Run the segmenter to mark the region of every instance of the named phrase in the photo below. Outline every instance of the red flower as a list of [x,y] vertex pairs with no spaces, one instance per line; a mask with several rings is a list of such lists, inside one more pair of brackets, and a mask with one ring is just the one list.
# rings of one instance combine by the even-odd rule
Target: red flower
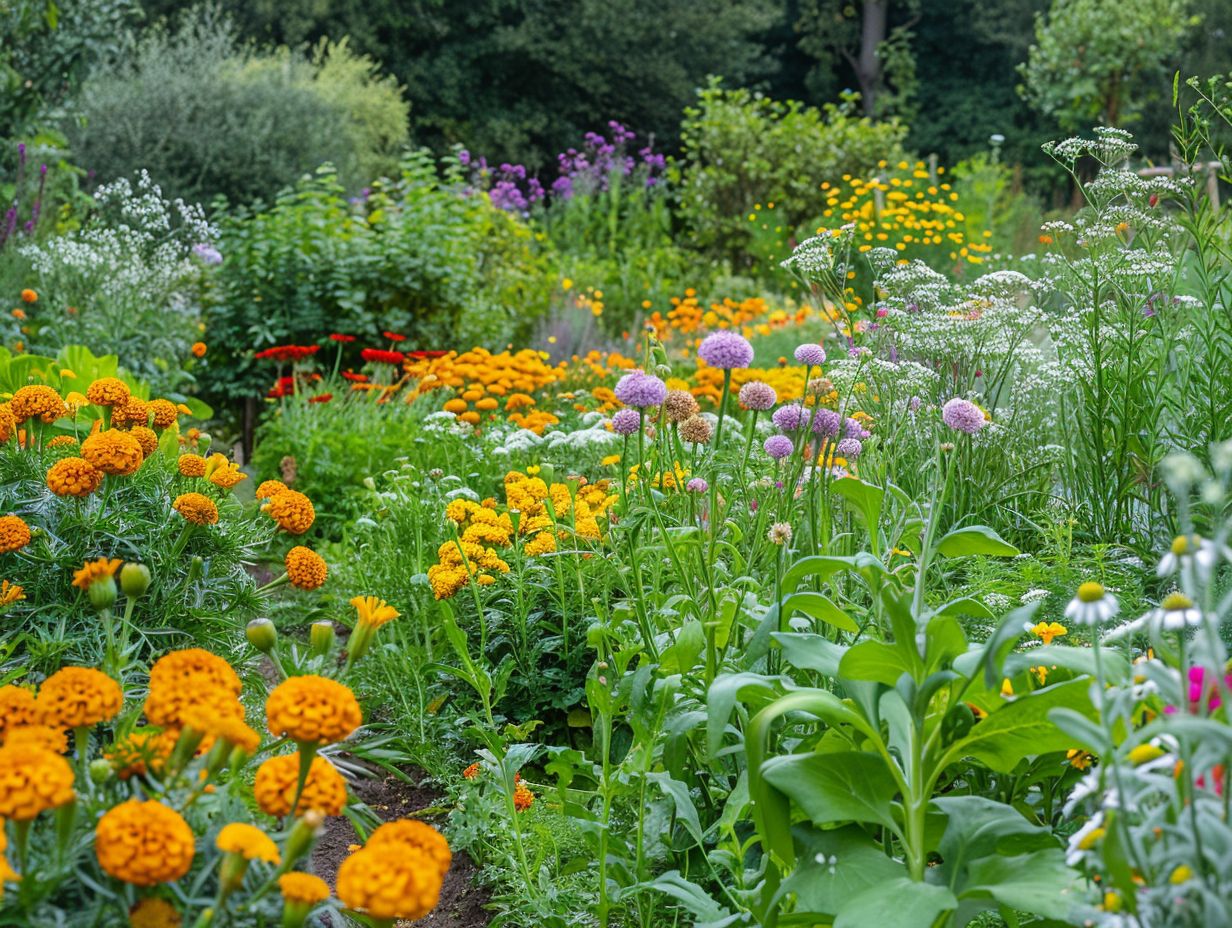
[[368,348],[364,348],[361,353],[362,359],[366,362],[391,364],[392,365],[400,365],[405,361],[405,356],[402,352]]
[[388,331],[384,331],[383,334],[386,338],[394,342],[400,342],[405,340],[406,336],[398,334]]
[[443,350],[418,350],[407,353],[410,358],[418,360],[433,359],[443,357],[449,353]]
[[269,348],[254,354],[254,358],[258,360],[297,361],[311,356],[318,352],[320,346],[308,346],[284,345]]
[[356,341],[356,336],[339,333],[333,333],[328,336],[331,341],[342,343],[350,343]]
[[368,379],[367,375],[355,373],[349,370],[342,372],[343,378],[349,381],[359,383],[366,383]]
[[308,399],[308,403],[325,403],[331,401],[333,397],[332,393],[324,393],[313,396]]
[[274,387],[267,393],[268,397],[277,398],[293,395],[295,391],[295,378],[290,376],[284,376],[279,379]]

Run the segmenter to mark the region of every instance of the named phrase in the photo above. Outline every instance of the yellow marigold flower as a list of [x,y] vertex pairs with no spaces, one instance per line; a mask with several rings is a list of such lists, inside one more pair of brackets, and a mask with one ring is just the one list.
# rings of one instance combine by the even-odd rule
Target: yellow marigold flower
[[177,880],[190,870],[195,851],[195,839],[191,828],[179,813],[160,802],[131,799],[112,808],[100,819],[95,831],[95,850],[98,861],[104,871],[121,881],[139,886],[150,886]]
[[242,823],[230,823],[221,829],[215,841],[217,847],[221,852],[238,854],[246,860],[260,860],[276,865],[281,864],[281,856],[275,843],[260,829],[250,824]]
[[122,381],[114,377],[103,377],[92,382],[88,388],[86,394],[88,400],[95,405],[108,407],[123,406],[127,403],[131,395],[129,387]]
[[533,792],[523,783],[519,783],[515,788],[513,799],[515,808],[519,813],[528,810],[533,804],[536,798]]
[[289,489],[281,480],[270,479],[262,482],[257,488],[255,495],[257,499],[270,499],[275,495]]
[[290,534],[299,535],[309,531],[315,519],[315,510],[309,498],[298,491],[287,489],[275,494],[264,509],[278,524],[282,529]]
[[129,928],[181,928],[182,922],[180,914],[171,904],[160,898],[154,897],[147,897],[136,904],[129,912]]
[[184,713],[190,707],[205,705],[242,719],[244,712],[238,698],[242,687],[238,676],[226,661],[201,648],[191,648],[172,652],[160,658],[150,669],[148,693],[144,708],[146,717],[152,725],[181,727]]
[[[258,767],[253,786],[253,797],[260,809],[268,815],[280,817],[290,814],[298,782],[299,753],[270,757]],[[310,811],[328,816],[340,815],[345,807],[347,797],[345,780],[329,761],[316,755],[312,761],[296,813],[301,816]]]
[[0,443],[9,441],[18,430],[18,424],[11,410],[9,403],[0,403]]
[[240,470],[238,466],[230,461],[213,470],[208,476],[211,483],[223,489],[230,489],[247,478],[247,474]]
[[339,899],[346,905],[375,919],[397,919],[416,920],[422,918],[436,906],[442,881],[433,863],[421,854],[407,853],[401,847],[394,854],[382,849],[364,848],[344,860],[338,871],[336,889]]
[[8,684],[0,688],[0,739],[3,739],[9,729],[37,724],[41,723],[41,717],[37,707],[35,695],[33,691],[24,687]]
[[149,403],[137,397],[130,396],[128,400],[122,405],[113,407],[111,421],[112,427],[123,427],[133,425],[147,426],[149,419]]
[[19,550],[29,544],[31,540],[31,532],[26,522],[18,516],[14,515],[0,516],[0,554],[9,553]]
[[344,740],[362,724],[362,714],[358,702],[350,689],[337,681],[315,675],[305,675],[287,678],[268,695],[265,708],[269,731],[277,737],[287,736],[300,743],[326,744]]
[[81,455],[94,466],[105,473],[115,475],[129,475],[138,470],[143,463],[144,455],[140,442],[131,434],[113,429],[93,433],[82,442]]
[[220,518],[217,507],[213,500],[200,493],[190,492],[179,496],[173,501],[172,508],[190,522],[199,525],[205,525],[216,524]]
[[104,752],[105,759],[109,761],[120,780],[149,772],[160,773],[171,752],[162,729],[147,726],[135,729],[127,735],[117,740],[110,749]]
[[96,669],[80,667],[65,667],[55,672],[43,682],[37,697],[37,704],[44,723],[61,729],[87,727],[113,719],[123,707],[123,692],[115,680]]
[[7,580],[4,580],[0,582],[0,608],[8,606],[14,603],[25,599],[24,588]]
[[46,448],[73,447],[77,446],[78,441],[74,436],[66,435],[59,435],[47,442]]
[[1055,622],[1047,623],[1041,621],[1029,629],[1031,634],[1041,639],[1042,643],[1046,646],[1050,644],[1054,638],[1064,636],[1068,634],[1067,628],[1059,623]]
[[37,292],[32,289],[26,288],[21,291],[20,296],[24,303],[31,304],[37,302],[38,298]]
[[357,618],[358,624],[375,629],[400,616],[399,612],[380,598],[373,596],[358,596],[350,600],[350,604],[357,610]]
[[169,427],[177,421],[179,413],[177,406],[169,400],[161,398],[149,401],[149,410],[153,417],[153,426],[161,430]]
[[284,560],[285,570],[292,585],[303,590],[314,590],[323,585],[327,578],[328,567],[325,561],[319,554],[304,546],[295,546],[289,550]]
[[310,906],[318,904],[328,899],[330,894],[328,886],[322,879],[314,875],[300,872],[291,872],[281,875],[278,879],[279,888],[284,900],[290,903],[297,903]]
[[128,433],[136,438],[141,448],[143,454],[146,458],[155,453],[158,447],[158,437],[154,431],[147,427],[142,425],[132,426]]
[[180,475],[187,477],[201,477],[205,475],[206,459],[200,455],[192,453],[186,453],[179,456],[177,464]]
[[96,491],[102,483],[105,474],[84,458],[73,456],[64,458],[52,465],[46,476],[46,486],[56,495],[64,497],[85,497]]
[[75,572],[72,585],[87,592],[93,583],[106,578],[112,578],[123,562],[119,559],[100,558],[94,561],[86,562],[83,567]]
[[402,819],[383,824],[373,831],[365,847],[376,850],[387,850],[395,854],[399,848],[411,849],[423,855],[436,864],[440,877],[443,879],[451,864],[452,855],[447,840],[438,831],[422,821],[411,819]]
[[235,704],[227,701],[216,704],[200,704],[186,708],[180,715],[182,725],[206,736],[212,744],[215,739],[220,739],[250,754],[255,754],[260,745],[261,735],[245,723],[240,705],[240,715],[236,715]]
[[0,748],[0,817],[21,821],[30,821],[43,811],[64,805],[74,800],[72,768],[62,756],[44,748],[26,744],[6,745]]
[[473,779],[477,777],[481,770],[480,763],[476,762],[471,764],[463,770],[462,775],[465,779]]
[[191,346],[191,351],[194,356],[198,358],[204,357],[207,352],[207,346],[204,342],[198,341]]
[[17,390],[9,404],[9,409],[18,424],[37,417],[44,423],[50,423],[67,414],[68,408],[58,392],[49,386],[41,385],[26,385]]
[[42,724],[34,724],[9,729],[3,740],[4,745],[28,745],[42,748],[58,754],[64,754],[68,748],[68,741],[65,731],[61,729]]

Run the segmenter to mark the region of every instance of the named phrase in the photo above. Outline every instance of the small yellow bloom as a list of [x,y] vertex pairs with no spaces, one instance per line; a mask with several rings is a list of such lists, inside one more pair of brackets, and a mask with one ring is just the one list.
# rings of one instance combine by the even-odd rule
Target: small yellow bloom
[[1129,751],[1128,758],[1135,766],[1143,764],[1161,757],[1166,753],[1163,749],[1152,743],[1145,743],[1137,746]]
[[1170,875],[1169,882],[1174,885],[1180,885],[1192,879],[1194,875],[1192,868],[1183,864],[1176,867]]

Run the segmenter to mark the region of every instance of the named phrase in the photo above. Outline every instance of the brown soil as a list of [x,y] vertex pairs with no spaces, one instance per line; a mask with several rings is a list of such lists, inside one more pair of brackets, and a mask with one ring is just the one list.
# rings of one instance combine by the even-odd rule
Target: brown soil
[[[425,928],[486,928],[492,918],[485,908],[489,898],[487,892],[474,884],[478,868],[464,852],[455,852],[452,864],[441,889],[439,904],[430,914],[415,922],[400,922],[398,927],[421,926]],[[443,794],[422,782],[422,772],[411,768],[405,772],[413,779],[409,783],[378,770],[376,776],[351,781],[351,793],[367,804],[378,816],[387,821],[403,817],[415,817],[419,811],[439,806]],[[313,871],[332,886],[339,866],[349,853],[349,846],[359,841],[349,820],[345,816],[329,817],[313,852]],[[422,816],[430,822],[433,816]]]

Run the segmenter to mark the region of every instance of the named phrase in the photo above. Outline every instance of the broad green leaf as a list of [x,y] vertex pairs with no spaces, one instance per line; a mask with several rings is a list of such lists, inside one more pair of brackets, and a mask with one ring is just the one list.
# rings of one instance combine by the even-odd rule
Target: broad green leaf
[[783,575],[781,585],[784,592],[794,592],[805,577],[816,577],[823,581],[838,572],[856,570],[855,559],[848,557],[825,556],[817,555],[803,558],[795,562]]
[[686,672],[695,666],[699,656],[705,647],[705,634],[702,624],[694,619],[684,623],[677,633],[675,642],[662,652],[660,660],[660,672],[665,675],[669,675]]
[[714,757],[721,745],[725,728],[738,701],[747,701],[751,695],[756,694],[759,705],[770,702],[779,696],[781,689],[776,679],[753,673],[745,672],[736,674],[723,674],[717,677],[708,690],[706,702],[707,714],[707,736],[709,754]]
[[879,522],[884,496],[884,490],[853,477],[847,477],[833,481],[830,485],[833,492],[847,500],[860,514],[868,531],[874,532]]
[[959,889],[959,898],[991,897],[1001,905],[1012,909],[1060,920],[1066,919],[1083,900],[1079,891],[1077,874],[1066,865],[1063,852],[1058,848],[1047,848],[1015,856],[987,856],[971,862],[966,884]]
[[[1060,667],[1091,677],[1095,677],[1095,657],[1093,648],[1060,645],[1048,645],[1008,655],[1003,666],[1004,676],[1011,676],[1035,666]],[[1100,648],[1100,659],[1105,680],[1111,683],[1121,682],[1128,678],[1130,666],[1123,650]]]
[[839,667],[839,675],[845,678],[878,682],[893,687],[904,673],[911,675],[915,668],[915,664],[905,652],[903,648],[893,644],[868,640],[850,647],[842,657]]
[[946,557],[957,557],[975,555],[1012,557],[1020,553],[1018,549],[1004,541],[995,531],[985,526],[966,526],[952,531],[943,536],[937,545],[936,551]]
[[947,882],[952,888],[960,885],[965,878],[967,866],[976,859],[1007,850],[1028,851],[1057,844],[1049,828],[1031,822],[1012,806],[978,795],[938,797],[930,805],[947,816],[947,825],[938,848]]
[[789,618],[797,610],[813,618],[854,634],[859,632],[859,627],[854,620],[828,598],[820,593],[806,591],[794,593],[784,598],[782,609],[782,615]]
[[730,916],[728,910],[720,905],[701,887],[685,878],[677,871],[673,870],[662,874],[653,880],[643,885],[663,893],[679,903],[700,919],[704,919],[710,922],[717,922]]
[[698,846],[703,846],[704,840],[699,817],[687,787],[684,783],[673,778],[667,772],[652,772],[647,774],[647,779],[658,786],[673,801],[677,818],[682,821]]
[[934,614],[938,616],[946,615],[971,617],[985,620],[995,618],[994,614],[982,602],[970,597],[959,597],[938,608]]
[[947,888],[927,883],[916,883],[905,875],[870,888],[850,899],[836,919],[832,928],[932,928],[941,914],[957,907],[957,899]]
[[816,754],[782,755],[769,759],[762,765],[761,773],[765,780],[796,803],[816,826],[842,822],[870,822],[897,830],[891,806],[898,791],[897,783],[886,768],[884,760],[878,755],[853,751],[839,754]]
[[856,826],[822,830],[799,825],[794,831],[798,841],[798,867],[782,884],[780,894],[795,893],[797,913],[813,913],[819,916],[833,916],[844,908],[852,898],[868,889],[907,875],[904,865],[890,857],[864,830]]
[[809,633],[773,633],[772,637],[780,644],[786,662],[799,669],[814,670],[828,677],[838,676],[841,659],[847,649],[820,635]]

